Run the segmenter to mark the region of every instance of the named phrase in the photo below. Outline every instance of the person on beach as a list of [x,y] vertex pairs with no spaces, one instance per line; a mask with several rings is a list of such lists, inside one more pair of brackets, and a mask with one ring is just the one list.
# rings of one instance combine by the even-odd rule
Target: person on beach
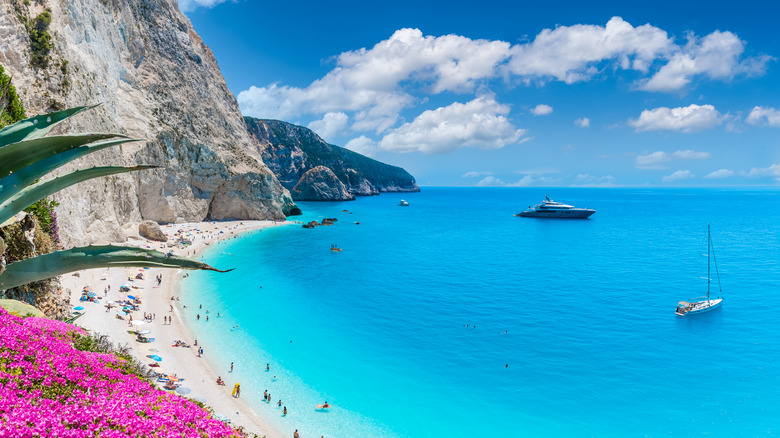
[[270,371],[270,366],[271,365],[267,364],[266,369],[266,371]]
[[266,389],[264,392],[264,400],[267,401],[268,399],[268,393]]
[[293,438],[300,438],[300,436],[297,429],[294,431]]
[[280,399],[277,404],[277,406],[282,406],[282,402],[281,399]]
[[236,398],[240,398],[240,384],[238,384],[238,386],[236,388]]
[[200,316],[198,313],[197,315],[197,320],[201,319],[200,318]]
[[286,416],[287,414],[287,412],[286,405],[283,409],[283,416]]
[[231,362],[230,366],[230,370],[231,374],[233,372],[234,364],[235,363]]

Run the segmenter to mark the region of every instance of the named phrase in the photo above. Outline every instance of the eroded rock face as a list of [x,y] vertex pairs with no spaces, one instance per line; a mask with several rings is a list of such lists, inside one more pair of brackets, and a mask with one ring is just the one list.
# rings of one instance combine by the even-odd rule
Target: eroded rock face
[[[265,163],[277,177],[283,186],[292,190],[306,173],[319,165],[329,168],[350,194],[362,196],[377,195],[381,192],[416,192],[420,190],[413,177],[402,168],[385,164],[344,148],[327,143],[315,133],[307,128],[276,120],[263,120],[245,117],[249,132]],[[297,200],[305,200],[300,198],[293,192],[293,198]]]
[[147,239],[163,242],[166,242],[168,239],[161,229],[158,223],[153,221],[148,220],[142,222],[139,226],[139,235]]
[[[287,191],[265,165],[249,137],[235,98],[228,89],[210,50],[194,31],[187,17],[180,12],[175,0],[38,0],[26,3],[19,0],[0,0],[0,62],[12,77],[29,115],[75,106],[103,102],[100,107],[74,117],[60,127],[60,132],[116,132],[145,140],[98,152],[76,161],[63,170],[101,165],[156,164],[162,168],[92,180],[57,193],[60,236],[65,246],[88,244],[97,240],[123,241],[127,238],[121,224],[146,220],[160,222],[242,219],[282,219],[296,207]],[[20,17],[33,18],[46,8],[51,8],[53,47],[48,68],[32,68],[29,38]]]
[[349,193],[344,185],[329,168],[322,166],[318,166],[305,173],[291,191],[292,195],[296,200],[307,201],[346,201],[356,199],[353,195]]

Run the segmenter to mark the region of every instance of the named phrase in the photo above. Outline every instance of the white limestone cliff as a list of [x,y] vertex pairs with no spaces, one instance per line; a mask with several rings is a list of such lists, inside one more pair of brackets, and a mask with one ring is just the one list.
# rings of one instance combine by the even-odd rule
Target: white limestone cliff
[[[186,16],[180,12],[174,0],[0,0],[0,60],[23,99],[28,115],[87,104],[102,103],[98,108],[78,115],[62,125],[61,132],[116,132],[145,140],[90,155],[70,165],[67,169],[103,165],[155,164],[162,168],[91,180],[56,194],[60,206],[57,210],[62,241],[67,246],[106,241],[123,241],[134,227],[126,225],[147,220],[162,222],[263,218],[281,220],[295,208],[289,193],[268,169],[250,140],[235,98],[228,89],[212,53],[195,32]],[[47,8],[51,10],[54,49],[47,68],[33,68],[30,63],[30,45],[23,19],[31,19]]]

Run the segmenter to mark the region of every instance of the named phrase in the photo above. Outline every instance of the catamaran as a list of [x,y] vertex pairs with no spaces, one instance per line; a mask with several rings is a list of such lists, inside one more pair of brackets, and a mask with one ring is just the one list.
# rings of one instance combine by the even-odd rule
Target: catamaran
[[[710,226],[708,223],[708,276],[702,278],[707,280],[707,296],[699,297],[685,301],[680,301],[676,309],[675,314],[679,316],[685,316],[690,314],[705,313],[721,306],[723,301],[722,294],[722,290],[714,250],[711,239]],[[710,254],[714,265],[719,287],[719,294],[718,298],[710,298],[710,285],[711,281],[710,274]]]

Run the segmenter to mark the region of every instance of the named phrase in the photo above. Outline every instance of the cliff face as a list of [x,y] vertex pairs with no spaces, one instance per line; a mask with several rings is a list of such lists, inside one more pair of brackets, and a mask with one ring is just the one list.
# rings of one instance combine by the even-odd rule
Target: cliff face
[[[412,176],[402,168],[385,164],[344,148],[327,143],[307,128],[275,120],[262,120],[245,117],[248,129],[263,160],[286,188],[291,189],[297,185],[305,173],[318,166],[323,166],[329,169],[347,189],[349,193],[362,196],[376,195],[382,192],[416,192],[420,190]],[[299,199],[294,192],[293,199]],[[350,200],[346,198],[339,200]]]
[[[31,0],[0,0],[0,62],[12,77],[30,115],[68,107],[102,102],[102,106],[72,118],[61,132],[117,132],[145,140],[81,159],[67,168],[101,165],[157,164],[164,168],[92,180],[56,194],[62,241],[67,246],[103,240],[122,241],[131,227],[121,225],[146,219],[162,222],[234,219],[282,219],[295,208],[292,198],[264,163],[248,134],[235,98],[228,89],[210,50],[194,31],[188,19],[179,11],[176,0]],[[53,49],[48,56],[48,66],[32,66],[33,53],[24,20],[30,22],[46,9],[50,9]]]

